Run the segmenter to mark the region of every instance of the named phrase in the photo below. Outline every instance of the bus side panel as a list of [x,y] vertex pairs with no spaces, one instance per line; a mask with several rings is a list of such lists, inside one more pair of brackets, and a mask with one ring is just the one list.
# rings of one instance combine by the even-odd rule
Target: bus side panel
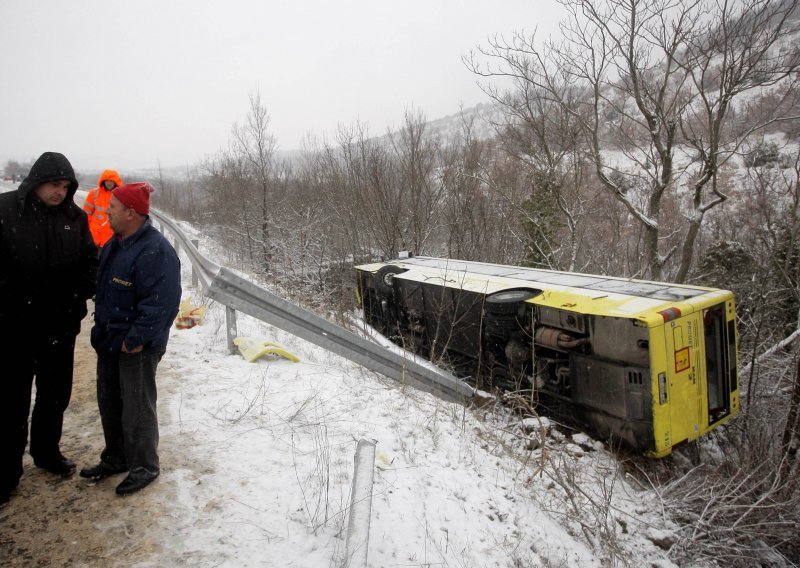
[[653,441],[651,392],[648,379],[650,369],[629,365],[623,362],[606,360],[573,352],[569,354],[570,378],[574,417],[579,421],[589,424],[602,437],[624,440],[627,445],[639,451],[653,451]]
[[669,395],[670,424],[671,430],[670,437],[674,446],[682,442],[693,440],[699,436],[702,422],[701,415],[705,397],[702,391],[700,360],[704,350],[699,338],[702,323],[700,314],[692,313],[666,323],[665,328],[666,366]]
[[[665,333],[672,330],[667,325],[661,325],[650,329],[650,357],[652,384],[652,407],[654,443],[655,449],[652,457],[662,457],[672,452],[670,401],[671,394],[669,388],[668,373],[668,359],[667,354]],[[672,353],[669,353],[671,359]]]

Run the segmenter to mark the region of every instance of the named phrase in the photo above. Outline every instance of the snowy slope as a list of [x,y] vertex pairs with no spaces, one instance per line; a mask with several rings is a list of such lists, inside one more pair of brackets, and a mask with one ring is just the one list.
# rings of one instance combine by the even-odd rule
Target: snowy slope
[[[673,566],[663,548],[675,542],[676,527],[664,518],[658,493],[639,487],[602,445],[582,434],[563,435],[546,420],[528,419],[524,425],[500,408],[467,409],[406,388],[248,316],[238,314],[238,334],[280,342],[302,360],[298,363],[270,356],[251,363],[227,352],[223,306],[210,302],[204,324],[190,329],[173,328],[168,350],[158,369],[161,477],[145,491],[122,500],[112,494],[117,478],[94,483],[77,478],[58,483],[26,461],[26,472],[18,492],[0,518],[0,539],[7,539],[7,549],[27,552],[9,559],[14,567],[32,561],[50,563],[56,558],[86,566],[231,566],[320,567],[348,565],[344,552],[355,448],[360,439],[375,440],[376,452],[368,558],[371,567]],[[85,325],[76,352],[76,391],[66,417],[62,449],[82,466],[95,463],[103,442],[93,397],[93,355],[85,337],[89,327]],[[224,265],[225,253],[185,223],[180,224],[207,256]],[[182,256],[184,296],[203,300],[199,291],[192,289],[189,258]],[[37,541],[36,522],[47,541]]]
[[[168,352],[160,366],[161,401],[163,483],[178,488],[171,506],[175,524],[165,534],[148,536],[164,541],[161,557],[184,560],[194,565],[342,566],[354,452],[359,438],[377,441],[369,552],[369,566],[543,566],[670,565],[665,552],[652,543],[670,530],[660,515],[657,496],[629,485],[612,456],[582,434],[562,441],[556,432],[543,449],[523,450],[534,446],[541,428],[523,429],[501,413],[475,412],[398,385],[261,322],[239,314],[239,334],[280,342],[301,359],[300,364],[279,358],[263,358],[252,364],[226,352],[224,307],[211,302],[204,325],[185,330],[173,329]],[[183,259],[185,296],[191,295],[188,257]],[[214,244],[193,233],[212,260]],[[192,456],[183,463],[172,454]]]

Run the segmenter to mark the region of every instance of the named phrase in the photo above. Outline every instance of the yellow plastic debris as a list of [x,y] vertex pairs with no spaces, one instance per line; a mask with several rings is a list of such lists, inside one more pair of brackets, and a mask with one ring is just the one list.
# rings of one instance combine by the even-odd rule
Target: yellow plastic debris
[[234,343],[245,360],[252,362],[265,355],[274,355],[279,356],[294,362],[300,362],[299,358],[290,352],[281,344],[250,337],[238,337],[234,339]]
[[189,297],[179,304],[179,312],[174,323],[178,329],[188,329],[203,323],[206,311],[206,306],[204,305],[197,307],[193,304],[192,297]]

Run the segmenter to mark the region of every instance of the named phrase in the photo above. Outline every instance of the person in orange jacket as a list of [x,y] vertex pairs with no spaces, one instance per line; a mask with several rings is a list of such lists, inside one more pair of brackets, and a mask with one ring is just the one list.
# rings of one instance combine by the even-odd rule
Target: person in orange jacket
[[119,186],[123,185],[121,178],[116,170],[107,169],[103,171],[98,180],[98,186],[89,191],[82,209],[87,213],[91,235],[96,245],[101,248],[113,235],[113,231],[109,223],[107,214],[111,196],[114,189]]

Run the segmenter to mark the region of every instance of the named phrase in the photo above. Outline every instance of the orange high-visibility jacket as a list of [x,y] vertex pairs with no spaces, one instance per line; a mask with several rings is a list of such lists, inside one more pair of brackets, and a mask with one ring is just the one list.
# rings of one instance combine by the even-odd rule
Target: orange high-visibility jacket
[[105,189],[103,182],[107,180],[113,181],[117,187],[123,185],[122,181],[117,171],[108,169],[103,171],[98,180],[98,186],[89,191],[82,209],[88,214],[89,226],[94,242],[98,247],[102,247],[113,235],[113,231],[108,222],[107,212],[112,192]]

